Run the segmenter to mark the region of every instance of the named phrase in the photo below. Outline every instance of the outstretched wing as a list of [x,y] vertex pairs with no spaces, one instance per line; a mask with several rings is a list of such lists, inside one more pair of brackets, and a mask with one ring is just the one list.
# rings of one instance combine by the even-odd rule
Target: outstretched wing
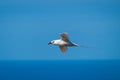
[[62,40],[68,42],[69,41],[68,34],[67,33],[63,33],[61,34],[60,35]]
[[64,53],[65,53],[67,49],[67,47],[65,46],[59,46],[59,47],[63,54]]

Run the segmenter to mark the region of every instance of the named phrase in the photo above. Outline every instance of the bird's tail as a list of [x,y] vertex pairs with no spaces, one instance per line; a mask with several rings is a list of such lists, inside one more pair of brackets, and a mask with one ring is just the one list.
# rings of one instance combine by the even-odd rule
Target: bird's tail
[[74,43],[73,42],[73,46],[80,46],[78,44]]
[[79,45],[80,47],[89,48],[88,46],[83,45]]
[[89,48],[96,48],[93,46],[91,46],[79,45],[80,47]]

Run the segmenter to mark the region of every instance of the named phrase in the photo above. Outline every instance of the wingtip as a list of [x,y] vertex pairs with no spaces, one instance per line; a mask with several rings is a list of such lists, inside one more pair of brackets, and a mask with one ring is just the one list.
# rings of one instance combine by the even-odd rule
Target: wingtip
[[66,50],[65,52],[61,51],[63,53],[61,54],[66,54]]
[[66,32],[61,32],[63,33],[58,33],[61,34],[69,34]]

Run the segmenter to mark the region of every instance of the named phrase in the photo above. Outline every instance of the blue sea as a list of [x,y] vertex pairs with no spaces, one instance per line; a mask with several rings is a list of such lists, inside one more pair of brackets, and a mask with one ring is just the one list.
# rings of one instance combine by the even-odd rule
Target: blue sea
[[0,63],[0,80],[120,80],[120,60],[1,60]]

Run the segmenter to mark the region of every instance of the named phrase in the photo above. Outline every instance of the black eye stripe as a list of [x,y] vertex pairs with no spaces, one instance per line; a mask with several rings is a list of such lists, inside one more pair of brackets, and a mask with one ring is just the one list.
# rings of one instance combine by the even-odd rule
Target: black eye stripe
[[54,41],[50,42],[53,43],[54,43]]

